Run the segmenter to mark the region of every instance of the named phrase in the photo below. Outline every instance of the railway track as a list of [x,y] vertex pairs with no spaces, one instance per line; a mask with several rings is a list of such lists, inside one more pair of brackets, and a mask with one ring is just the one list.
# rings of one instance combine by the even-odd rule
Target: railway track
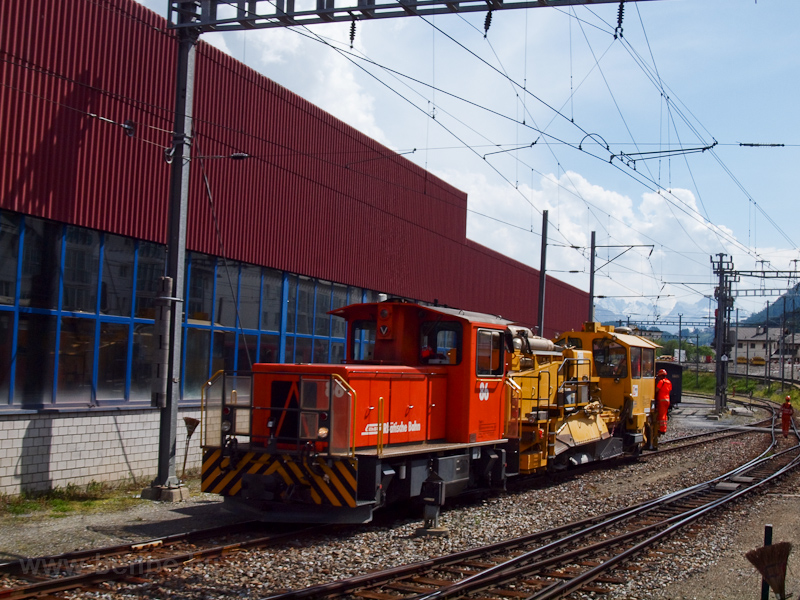
[[[748,425],[732,427],[724,427],[689,435],[659,441],[659,447],[657,452],[661,454],[684,449],[714,441],[746,435],[761,431],[774,431],[777,417],[777,406],[765,400],[756,399],[746,402],[732,401],[737,404],[746,405],[751,409],[755,408],[768,412],[768,417]],[[683,400],[681,406],[691,405],[702,407],[708,406],[703,403],[693,403]],[[646,452],[645,456],[650,455]]]
[[663,541],[690,527],[694,522],[776,480],[800,464],[800,447],[795,446],[774,455],[771,447],[763,455],[724,475],[650,501],[531,535],[384,571],[271,596],[270,600],[365,598],[376,600],[429,600],[449,598],[467,598],[496,599],[521,598],[536,600],[563,598],[576,591],[604,594],[636,575],[637,558]]
[[[30,598],[56,594],[61,591],[81,589],[101,589],[107,593],[110,589],[96,587],[102,582],[114,581],[131,584],[140,584],[152,581],[147,575],[190,562],[224,556],[234,551],[280,544],[295,539],[304,532],[297,528],[280,534],[266,533],[256,523],[244,523],[236,529],[225,527],[168,537],[139,544],[131,544],[33,559],[26,559],[0,564],[0,598]],[[449,586],[467,578],[475,576],[492,566],[506,565],[496,570],[498,574],[542,563],[543,572],[528,576],[544,583],[536,584],[542,589],[557,582],[556,573],[567,573],[571,570],[555,563],[555,543],[559,540],[572,539],[577,548],[599,543],[574,537],[593,530],[600,538],[626,535],[636,517],[633,512],[623,520],[622,516],[638,507],[630,507],[611,513],[586,519],[532,535],[472,551],[462,556],[463,564],[454,562],[434,576],[407,573],[404,566],[394,575],[388,591],[371,587],[378,583],[359,581],[349,594],[360,598],[413,597],[434,593],[455,594],[454,590],[438,592],[431,580],[441,579],[441,586]],[[600,575],[583,588],[600,590],[624,579],[625,568],[619,566],[616,573]],[[600,558],[587,556],[573,558],[585,568],[605,564],[610,557],[601,553]],[[622,533],[616,533],[604,522],[618,518]],[[517,567],[507,561],[532,552],[531,556]],[[300,597],[312,598],[321,597],[317,588]],[[687,435],[701,444],[716,440]],[[397,587],[410,587],[398,597]],[[548,548],[546,557],[540,554],[542,546]],[[650,506],[650,520],[657,509]],[[571,555],[562,553],[568,560]]]
[[[0,564],[0,599],[38,598],[67,590],[89,589],[100,583],[114,581],[142,583],[142,577],[150,573],[180,566],[192,561],[216,558],[241,550],[265,547],[286,542],[311,529],[310,527],[284,527],[279,531],[265,532],[263,523],[253,521],[231,526],[218,527],[170,536],[139,543],[119,545],[49,556],[21,559]],[[318,525],[314,531],[322,529]]]

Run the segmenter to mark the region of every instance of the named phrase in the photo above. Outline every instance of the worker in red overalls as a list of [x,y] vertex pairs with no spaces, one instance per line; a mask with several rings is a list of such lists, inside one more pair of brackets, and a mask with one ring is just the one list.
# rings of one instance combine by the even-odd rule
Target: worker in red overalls
[[781,409],[782,431],[784,438],[788,438],[789,431],[791,423],[792,423],[793,409],[790,396],[786,396],[785,402],[782,406]]
[[668,412],[670,405],[670,393],[672,389],[672,385],[668,377],[665,369],[660,369],[657,374],[655,399],[656,397],[657,407],[658,428],[660,434],[666,433],[667,429]]

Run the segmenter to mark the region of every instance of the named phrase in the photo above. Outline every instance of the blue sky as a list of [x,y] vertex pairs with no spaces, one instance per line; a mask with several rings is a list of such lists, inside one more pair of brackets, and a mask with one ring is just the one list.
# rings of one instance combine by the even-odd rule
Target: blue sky
[[[695,304],[714,291],[710,257],[724,251],[739,269],[795,269],[799,264],[796,177],[800,148],[797,104],[800,4],[786,0],[653,0],[626,4],[621,37],[615,39],[618,5],[498,11],[485,38],[483,13],[359,22],[352,51],[348,24],[315,25],[305,29],[275,29],[203,35],[203,39],[397,151],[469,194],[468,237],[538,269],[542,209],[550,211],[548,273],[588,291],[590,233],[596,231],[598,246],[638,245],[596,272],[595,293],[629,304],[634,320],[667,315],[677,303]],[[763,307],[767,298],[738,298],[741,316]],[[599,247],[598,267],[625,249]],[[142,3],[165,15],[166,0],[146,0]],[[759,288],[762,282],[750,278],[737,285],[742,289]],[[789,287],[789,280],[771,281],[765,287]],[[739,144],[784,144],[780,147],[752,147]],[[683,153],[715,144],[714,149]]]

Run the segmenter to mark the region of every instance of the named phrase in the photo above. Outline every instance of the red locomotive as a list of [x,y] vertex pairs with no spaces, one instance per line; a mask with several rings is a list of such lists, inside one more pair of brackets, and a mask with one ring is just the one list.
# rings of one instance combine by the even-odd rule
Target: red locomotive
[[508,478],[641,450],[643,444],[654,443],[649,415],[653,397],[655,343],[591,323],[584,332],[570,332],[561,341],[566,348],[532,335],[530,330],[490,315],[396,301],[346,306],[331,312],[347,321],[347,357],[342,364],[256,364],[251,376],[225,376],[212,383],[203,404],[204,450],[202,490],[224,495],[227,501],[256,512],[264,520],[312,522],[368,522],[375,509],[392,502],[415,500],[424,503],[426,526],[437,525],[440,505],[466,489],[504,487]]

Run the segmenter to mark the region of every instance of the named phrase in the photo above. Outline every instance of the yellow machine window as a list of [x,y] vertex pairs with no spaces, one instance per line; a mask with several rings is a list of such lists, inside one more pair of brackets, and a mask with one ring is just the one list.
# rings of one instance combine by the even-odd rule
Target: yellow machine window
[[619,378],[627,377],[628,373],[627,362],[627,353],[625,347],[618,343],[608,338],[601,338],[593,340],[593,354],[598,377]]
[[646,378],[650,378],[654,377],[655,373],[654,369],[655,365],[655,350],[651,348],[644,348],[642,355],[642,377]]
[[633,347],[630,349],[631,363],[630,361],[631,374],[631,378],[636,379],[640,379],[642,372],[642,349],[637,347]]
[[557,345],[579,349],[583,349],[583,343],[581,339],[576,337],[566,337],[559,339],[556,343]]

